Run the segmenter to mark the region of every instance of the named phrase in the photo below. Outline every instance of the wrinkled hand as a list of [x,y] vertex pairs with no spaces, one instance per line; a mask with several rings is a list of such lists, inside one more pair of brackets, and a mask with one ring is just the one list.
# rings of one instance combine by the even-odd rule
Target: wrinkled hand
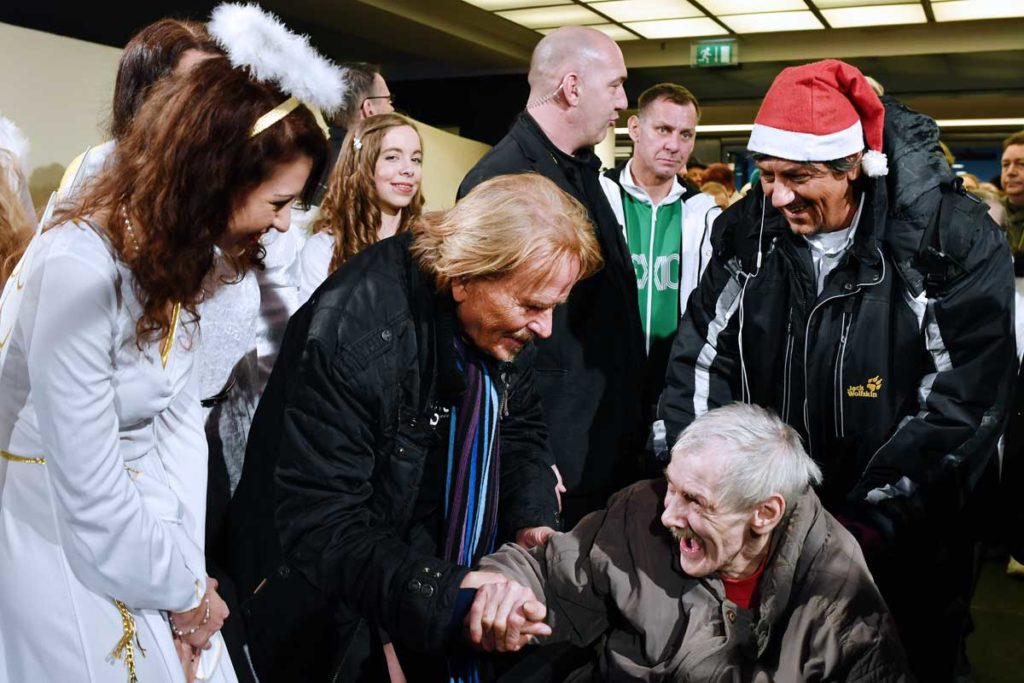
[[542,526],[521,529],[517,532],[515,542],[527,550],[537,546],[545,545],[550,538],[557,532],[550,527]]
[[[228,607],[216,591],[218,583],[215,579],[207,578],[207,588],[206,593],[198,606],[191,610],[179,613],[171,613],[175,625],[181,632],[188,633],[196,628],[194,632],[179,639],[194,649],[209,649],[212,636],[222,628],[225,620],[229,615]],[[203,623],[206,617],[207,601],[209,602],[209,618]]]
[[567,489],[564,485],[563,480],[557,465],[550,465],[556,478],[556,483],[555,490],[558,508],[558,512],[561,513],[563,509],[562,502],[562,494],[566,493]]
[[551,636],[551,629],[544,621],[547,607],[537,600],[531,589],[511,580],[504,583],[492,583],[481,586],[465,619],[466,636],[474,646],[486,652],[515,652],[530,642],[533,637]]
[[465,575],[460,585],[460,589],[476,589],[484,585],[492,583],[507,583],[507,578],[501,574],[496,572],[480,571],[471,571]]

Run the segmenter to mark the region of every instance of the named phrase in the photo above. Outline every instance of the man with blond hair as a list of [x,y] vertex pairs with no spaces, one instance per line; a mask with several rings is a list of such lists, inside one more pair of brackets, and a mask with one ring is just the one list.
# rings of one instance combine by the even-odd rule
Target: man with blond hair
[[529,174],[494,178],[472,191],[451,210],[424,215],[411,232],[375,244],[340,267],[292,318],[275,368],[255,416],[234,514],[248,522],[234,534],[236,568],[247,626],[253,662],[260,681],[331,680],[387,680],[386,668],[402,667],[423,681],[448,680],[447,672],[466,665],[441,655],[451,607],[461,585],[474,588],[484,577],[466,575],[479,558],[507,539],[534,546],[555,532],[557,505],[552,460],[533,383],[533,340],[551,336],[553,310],[566,299],[572,286],[601,267],[600,253],[582,207],[547,179]]
[[572,292],[566,308],[555,313],[553,338],[538,343],[537,383],[553,451],[567,492],[562,496],[564,523],[572,525],[587,512],[602,507],[608,495],[635,479],[634,466],[645,438],[642,392],[645,358],[634,273],[621,231],[601,188],[599,178],[600,163],[592,147],[604,139],[627,104],[623,84],[627,76],[622,54],[617,45],[601,32],[585,27],[562,27],[545,36],[534,49],[529,72],[530,95],[526,107],[507,134],[467,175],[460,188],[460,196],[493,175],[530,171],[546,176],[586,207],[605,262],[605,269]]

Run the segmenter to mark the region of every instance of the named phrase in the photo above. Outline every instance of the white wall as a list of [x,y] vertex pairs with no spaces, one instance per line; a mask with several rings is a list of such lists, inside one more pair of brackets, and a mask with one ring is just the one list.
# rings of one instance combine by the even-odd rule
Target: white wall
[[64,166],[88,146],[105,140],[104,129],[107,122],[117,65],[122,50],[0,23],[0,111],[22,129],[31,143],[28,174],[35,168],[57,163]]

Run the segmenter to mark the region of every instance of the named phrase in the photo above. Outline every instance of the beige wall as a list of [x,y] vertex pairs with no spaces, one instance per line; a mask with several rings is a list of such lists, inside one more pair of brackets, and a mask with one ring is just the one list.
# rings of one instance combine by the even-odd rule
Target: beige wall
[[425,210],[434,210],[448,208],[454,204],[458,187],[465,175],[490,148],[488,145],[455,135],[423,123],[417,122],[423,144],[424,158],[422,176],[422,189],[425,199]]
[[87,147],[105,139],[103,132],[109,112],[115,74],[120,53],[118,49],[0,23],[0,111],[23,130],[31,143],[30,170],[56,163],[64,166]]
[[[117,49],[0,23],[0,111],[22,129],[31,143],[28,176],[37,171],[33,182],[44,202],[52,187],[42,187],[51,182],[55,188],[64,166],[87,147],[104,140],[117,65],[121,51]],[[419,127],[424,143],[423,189],[428,210],[447,208],[453,204],[458,186],[465,174],[490,147],[421,123]],[[58,164],[60,169],[48,168]]]

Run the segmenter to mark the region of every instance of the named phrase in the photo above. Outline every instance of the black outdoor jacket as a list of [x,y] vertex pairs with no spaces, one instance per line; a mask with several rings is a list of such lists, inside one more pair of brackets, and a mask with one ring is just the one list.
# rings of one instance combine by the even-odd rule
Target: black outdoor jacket
[[[771,408],[802,434],[810,453],[823,469],[822,501],[833,512],[850,505],[886,536],[892,537],[909,523],[926,519],[935,530],[956,518],[986,468],[1004,424],[1015,361],[1012,264],[1005,240],[981,203],[958,188],[938,151],[935,123],[886,97],[885,142],[890,168],[887,178],[863,178],[864,205],[854,242],[818,294],[807,242],[790,231],[781,213],[765,203],[760,187],[723,213],[713,228],[714,256],[680,323],[658,412],[667,445],[696,417],[709,409],[743,399]],[[941,203],[951,219],[928,239],[925,232],[936,220]]]
[[[301,626],[291,627],[319,610],[317,600],[331,606],[340,637],[310,655],[330,661],[349,656],[355,616],[381,629],[408,649],[435,654],[441,652],[461,577],[469,570],[438,559],[436,522],[443,517],[444,463],[448,442],[446,411],[462,390],[453,357],[454,305],[449,294],[439,294],[410,255],[411,234],[404,234],[371,246],[332,275],[290,321],[278,360],[254,418],[244,470],[231,514],[232,563],[242,601],[256,592],[245,607],[251,646],[295,648],[312,638]],[[556,524],[555,480],[538,398],[533,393],[529,346],[515,363],[493,363],[489,368],[505,404],[500,424],[499,543],[521,528]],[[300,585],[285,598],[269,597],[273,605],[260,605],[261,596],[276,584]],[[273,654],[297,662],[296,651]],[[421,491],[421,479],[426,476],[434,489]],[[416,511],[423,524],[413,523],[414,505]]]
[[459,189],[459,198],[484,181],[497,175],[533,171],[548,178],[584,205],[590,214],[605,263],[601,271],[573,287],[566,305],[555,310],[552,337],[537,341],[536,381],[555,458],[570,496],[577,494],[592,497],[593,507],[566,516],[569,527],[584,513],[602,507],[607,496],[636,479],[634,466],[645,437],[651,415],[644,415],[642,393],[646,363],[634,269],[620,228],[599,184],[599,160],[587,149],[572,157],[556,149],[529,115],[523,112],[517,119],[507,135],[470,170]]

